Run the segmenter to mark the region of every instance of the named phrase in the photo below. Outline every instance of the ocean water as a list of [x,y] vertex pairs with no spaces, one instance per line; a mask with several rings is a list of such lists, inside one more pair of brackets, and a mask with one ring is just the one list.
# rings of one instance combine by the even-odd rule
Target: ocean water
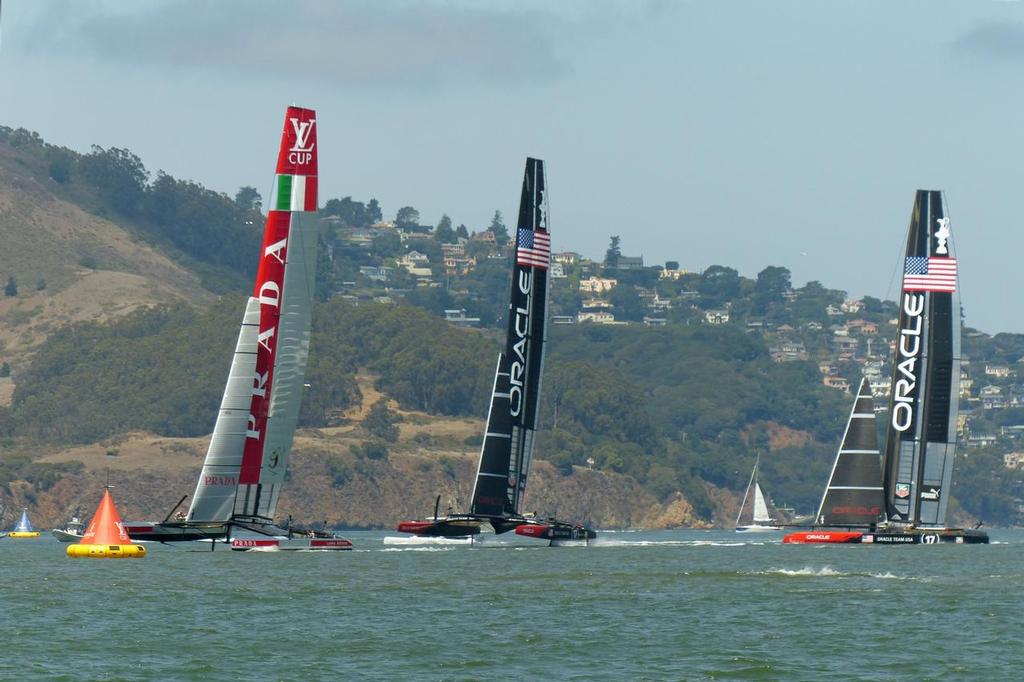
[[153,546],[142,560],[71,560],[56,539],[0,540],[0,680],[334,680],[338,679],[493,680],[547,679],[762,680],[1014,680],[1024,678],[1024,531],[995,531],[990,546],[781,546],[778,535],[744,536],[722,531],[606,532],[590,548],[525,545],[490,537],[478,546],[384,544],[388,533],[348,532],[357,550],[337,553],[238,553],[201,545]]

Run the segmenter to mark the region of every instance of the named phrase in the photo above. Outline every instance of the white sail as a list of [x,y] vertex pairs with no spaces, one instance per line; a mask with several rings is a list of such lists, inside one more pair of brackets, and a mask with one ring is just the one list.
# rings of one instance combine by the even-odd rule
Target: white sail
[[212,437],[187,517],[190,522],[225,521],[230,519],[238,483],[239,471],[243,452],[255,370],[260,306],[256,298],[250,297],[247,303],[226,385]]
[[759,483],[755,482],[754,487],[754,504],[753,519],[754,523],[770,523],[772,520],[767,505],[766,500]]

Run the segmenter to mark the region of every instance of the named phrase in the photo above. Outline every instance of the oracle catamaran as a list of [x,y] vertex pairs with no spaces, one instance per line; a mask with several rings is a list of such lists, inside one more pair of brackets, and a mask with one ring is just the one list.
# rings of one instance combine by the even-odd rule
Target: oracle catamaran
[[489,523],[498,535],[514,529],[517,534],[554,541],[596,538],[594,531],[581,525],[549,519],[542,522],[524,515],[522,509],[532,459],[539,412],[546,330],[546,318],[550,237],[544,164],[542,160],[527,158],[516,234],[506,347],[498,356],[486,426],[469,512],[439,516],[436,504],[434,516],[425,520],[400,522],[398,531],[429,537],[466,537],[478,534],[483,523]]
[[302,398],[310,337],[312,300],[316,267],[318,157],[316,115],[312,109],[289,107],[286,113],[276,169],[275,185],[266,223],[255,286],[246,306],[214,431],[192,500],[185,517],[171,520],[177,506],[162,523],[126,523],[128,531],[134,540],[173,541],[233,538],[232,549],[351,549],[351,542],[327,532],[278,527],[274,522]]
[[874,411],[868,384],[862,381],[816,520],[815,528],[786,535],[784,543],[868,543],[879,544],[988,543],[988,534],[976,529],[947,528],[946,524],[956,443],[960,369],[960,308],[957,290],[957,262],[954,255],[950,226],[941,191],[918,190],[913,208],[906,249],[884,453],[879,463]]

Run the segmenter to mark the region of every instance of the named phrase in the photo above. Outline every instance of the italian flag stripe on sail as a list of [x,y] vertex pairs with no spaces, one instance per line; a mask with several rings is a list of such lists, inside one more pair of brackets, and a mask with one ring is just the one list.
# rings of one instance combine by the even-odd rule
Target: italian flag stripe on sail
[[277,193],[275,209],[285,211],[317,211],[317,177],[302,175],[277,175]]

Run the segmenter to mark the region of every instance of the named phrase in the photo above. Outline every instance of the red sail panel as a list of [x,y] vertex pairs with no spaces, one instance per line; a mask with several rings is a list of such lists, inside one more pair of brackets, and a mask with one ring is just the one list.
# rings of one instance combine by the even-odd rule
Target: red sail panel
[[253,383],[253,392],[239,477],[239,484],[255,484],[259,482],[269,412],[271,403],[271,394],[281,312],[280,308],[283,294],[287,245],[291,214],[285,211],[269,211],[264,236],[262,254],[253,295],[260,303],[260,318],[256,349],[256,368]]
[[[276,173],[281,175],[318,176],[317,148],[316,114],[314,110],[297,107],[288,107],[286,114]],[[312,193],[315,198],[315,179]]]

